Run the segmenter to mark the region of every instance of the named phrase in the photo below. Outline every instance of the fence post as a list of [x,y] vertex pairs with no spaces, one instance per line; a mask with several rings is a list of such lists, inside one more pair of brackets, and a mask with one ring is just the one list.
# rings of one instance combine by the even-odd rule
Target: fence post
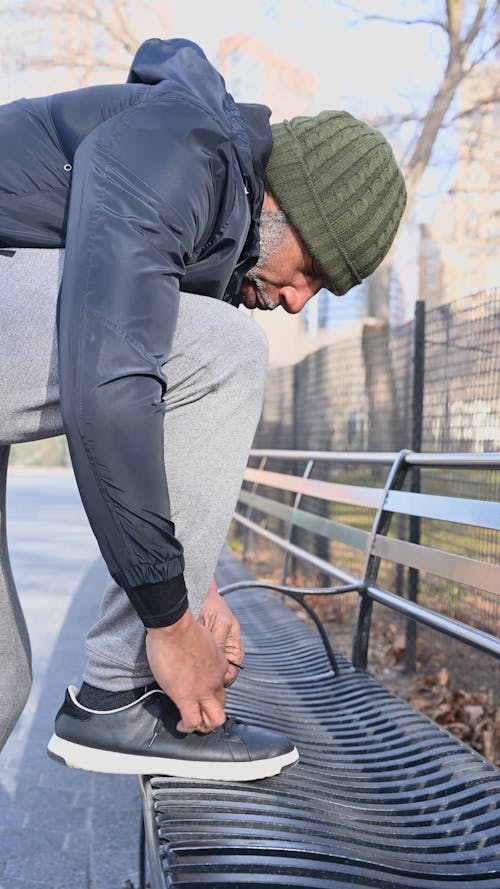
[[[424,299],[417,299],[415,306],[414,330],[413,369],[412,392],[412,422],[411,449],[420,453],[422,445],[424,386],[425,364],[425,314],[426,304]],[[405,672],[414,672],[416,667],[417,626],[415,621],[408,619],[406,627],[406,639]],[[419,582],[419,573],[417,569],[409,568],[408,575],[408,599],[413,602],[418,602]],[[420,517],[410,516],[409,539],[412,543],[420,544]],[[411,492],[420,493],[421,481],[419,468],[413,468],[411,475]]]

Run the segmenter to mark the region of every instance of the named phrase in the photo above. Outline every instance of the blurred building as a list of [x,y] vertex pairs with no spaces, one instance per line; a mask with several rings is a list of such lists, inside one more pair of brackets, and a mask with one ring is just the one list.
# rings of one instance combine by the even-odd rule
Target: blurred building
[[131,58],[140,42],[153,34],[167,35],[169,22],[169,0],[153,5],[140,6],[128,0],[40,0],[6,0],[0,11],[0,40],[1,56],[0,101],[5,102],[24,96],[36,96],[101,83],[123,82],[129,67]]
[[223,39],[219,45],[217,56],[217,67],[224,77],[230,91],[238,101],[249,102],[263,102],[271,108],[273,122],[300,115],[310,114],[316,87],[315,79],[262,45],[249,36],[239,34]]

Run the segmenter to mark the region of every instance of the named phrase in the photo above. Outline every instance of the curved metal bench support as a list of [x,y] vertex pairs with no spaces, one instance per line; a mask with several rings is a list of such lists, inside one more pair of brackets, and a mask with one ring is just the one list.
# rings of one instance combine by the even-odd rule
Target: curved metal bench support
[[261,582],[253,580],[233,583],[220,589],[218,593],[222,596],[245,589],[256,588],[272,590],[280,593],[290,598],[301,606],[312,620],[321,638],[334,674],[338,675],[341,671],[326,632],[316,612],[303,598],[307,595],[336,595],[354,591],[359,592],[359,586],[353,584],[327,588],[311,588],[291,587],[270,582]]

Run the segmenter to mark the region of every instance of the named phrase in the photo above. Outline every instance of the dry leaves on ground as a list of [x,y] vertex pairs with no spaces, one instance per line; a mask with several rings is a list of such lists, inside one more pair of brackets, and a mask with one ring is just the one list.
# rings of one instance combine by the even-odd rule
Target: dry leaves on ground
[[463,690],[450,688],[449,683],[448,671],[443,667],[436,676],[424,676],[409,682],[407,692],[404,697],[414,707],[424,713],[453,735],[480,753],[491,762],[500,766],[500,712],[496,708],[491,698],[485,692],[469,693]]

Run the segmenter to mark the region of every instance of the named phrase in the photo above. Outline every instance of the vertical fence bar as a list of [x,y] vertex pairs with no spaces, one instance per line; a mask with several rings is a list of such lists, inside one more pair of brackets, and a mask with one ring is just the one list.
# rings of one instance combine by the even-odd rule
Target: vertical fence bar
[[[425,300],[419,299],[415,305],[413,370],[412,395],[412,429],[411,450],[421,452],[422,443],[424,390],[425,362]],[[416,668],[417,626],[415,621],[408,620],[406,626],[405,672],[414,672]],[[411,567],[408,571],[408,600],[414,602],[418,602],[419,584],[419,571]],[[420,517],[410,516],[409,537],[410,542],[420,544],[421,521]],[[421,485],[421,477],[420,468],[416,467],[411,472],[411,492],[420,493]]]

